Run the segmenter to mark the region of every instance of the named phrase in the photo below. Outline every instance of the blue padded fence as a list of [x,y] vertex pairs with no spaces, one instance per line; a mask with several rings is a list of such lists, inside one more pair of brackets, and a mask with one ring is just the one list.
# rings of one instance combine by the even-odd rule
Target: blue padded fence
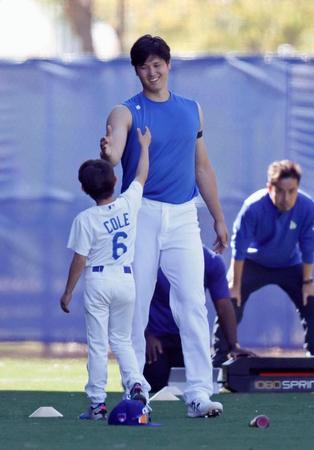
[[[71,253],[65,248],[70,225],[76,213],[92,203],[82,194],[77,178],[77,171],[82,161],[99,156],[99,139],[104,134],[106,117],[113,106],[134,94],[141,87],[128,60],[123,58],[106,62],[90,59],[65,63],[59,60],[29,60],[25,62],[0,61],[0,294],[0,340],[35,340],[47,343],[72,341],[85,342],[85,328],[82,303],[82,283],[75,292],[71,315],[67,316],[57,306],[64,285]],[[196,59],[174,58],[170,78],[170,88],[176,92],[197,99],[203,107],[205,118],[204,132],[210,158],[216,171],[220,195],[229,229],[244,198],[265,185],[267,165],[275,159],[289,158],[298,161],[303,168],[302,188],[314,197],[313,171],[314,117],[314,61],[297,58],[286,59],[267,56],[210,56]],[[290,348],[301,347],[303,340],[301,326],[292,305],[278,288],[270,286],[254,294],[249,302],[239,332],[242,345],[256,347],[279,346]],[[203,242],[210,246],[213,240],[212,221],[204,207],[200,204],[199,211]],[[227,266],[231,255],[229,249],[224,256]],[[210,305],[210,317],[214,313]]]

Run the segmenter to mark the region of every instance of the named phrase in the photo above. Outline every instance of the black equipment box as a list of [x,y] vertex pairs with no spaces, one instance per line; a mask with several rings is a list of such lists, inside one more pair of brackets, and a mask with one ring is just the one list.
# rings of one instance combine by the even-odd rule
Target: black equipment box
[[244,357],[233,360],[230,360],[222,364],[222,385],[227,389],[233,392],[265,392],[272,393],[276,392],[280,393],[295,392],[314,392],[314,357],[277,357]]

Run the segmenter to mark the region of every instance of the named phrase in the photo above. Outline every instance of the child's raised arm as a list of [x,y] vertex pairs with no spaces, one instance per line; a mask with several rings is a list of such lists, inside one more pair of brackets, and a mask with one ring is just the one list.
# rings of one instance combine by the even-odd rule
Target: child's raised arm
[[145,131],[143,135],[141,131],[138,127],[137,130],[138,140],[141,147],[141,152],[140,157],[137,168],[135,179],[141,183],[144,186],[146,180],[148,175],[149,167],[149,146],[151,142],[151,134],[149,128],[145,126]]

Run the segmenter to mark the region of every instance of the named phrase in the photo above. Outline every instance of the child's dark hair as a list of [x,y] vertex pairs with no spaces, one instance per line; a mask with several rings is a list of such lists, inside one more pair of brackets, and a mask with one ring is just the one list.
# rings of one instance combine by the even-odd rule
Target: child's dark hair
[[170,52],[170,48],[167,44],[161,37],[157,36],[154,37],[149,34],[146,34],[138,39],[133,45],[130,52],[131,60],[132,65],[136,67],[144,64],[148,57],[152,55],[156,55],[162,59],[168,64],[171,57]]
[[114,189],[116,178],[114,174],[113,165],[108,161],[100,159],[91,160],[93,159],[85,161],[79,168],[78,178],[82,185],[83,190],[86,193],[96,201],[106,199],[112,196]]

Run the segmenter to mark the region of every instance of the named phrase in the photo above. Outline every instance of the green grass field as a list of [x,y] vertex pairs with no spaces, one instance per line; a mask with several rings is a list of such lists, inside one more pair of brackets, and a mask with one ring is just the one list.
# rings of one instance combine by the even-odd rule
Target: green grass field
[[[17,359],[5,357],[0,363],[0,450],[98,450],[102,449],[123,450],[155,450],[159,449],[176,450],[200,449],[224,450],[312,450],[314,446],[314,394],[220,394],[213,397],[224,403],[224,416],[212,419],[186,419],[186,408],[183,401],[152,401],[153,421],[163,424],[158,428],[116,427],[97,422],[81,421],[77,419],[78,414],[86,408],[87,404],[83,390],[86,379],[85,359]],[[121,398],[119,374],[115,361],[111,361],[109,371],[108,404],[110,410]],[[28,418],[30,414],[40,406],[52,406],[63,414],[64,418]],[[247,423],[257,414],[267,414],[272,423],[268,429],[250,428]]]
[[[68,359],[70,358],[28,358],[30,359],[5,357],[0,359],[0,390],[10,390],[65,391],[72,391],[83,392],[87,377],[86,362],[86,358]],[[108,391],[121,391],[119,370],[115,360],[109,359],[108,378],[109,378]]]

